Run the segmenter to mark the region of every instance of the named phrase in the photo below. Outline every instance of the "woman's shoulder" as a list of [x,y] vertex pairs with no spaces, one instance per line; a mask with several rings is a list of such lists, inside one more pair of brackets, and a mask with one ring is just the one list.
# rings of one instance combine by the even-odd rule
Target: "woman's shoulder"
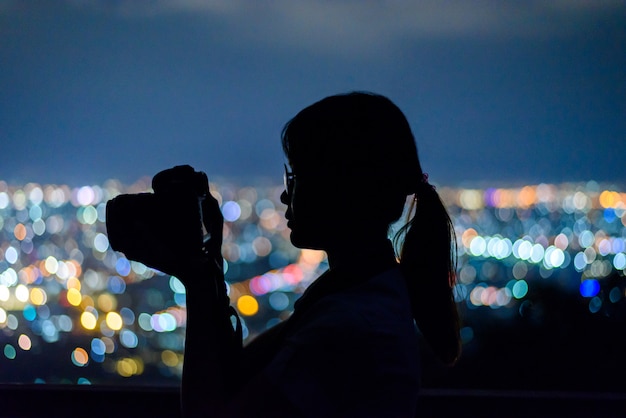
[[308,306],[306,311],[300,313],[293,318],[296,323],[293,330],[302,336],[307,334],[322,335],[330,333],[354,340],[371,338],[373,334],[382,333],[389,334],[393,333],[407,335],[412,338],[416,331],[410,307],[410,302],[406,289],[403,276],[399,268],[393,268],[385,271],[369,279],[352,286],[330,294],[324,295]]
[[384,271],[372,277],[342,291],[330,295],[325,299],[320,300],[320,308],[324,308],[343,311],[348,315],[357,315],[369,321],[391,320],[395,321],[406,319],[412,322],[412,315],[410,307],[410,301],[403,273],[398,266]]

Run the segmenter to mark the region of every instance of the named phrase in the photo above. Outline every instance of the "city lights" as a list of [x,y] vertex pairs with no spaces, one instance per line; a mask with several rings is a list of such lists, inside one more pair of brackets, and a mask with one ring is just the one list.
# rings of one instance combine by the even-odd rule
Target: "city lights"
[[[159,384],[178,383],[182,370],[186,316],[186,288],[178,278],[161,273],[111,250],[105,227],[105,202],[121,193],[149,192],[148,182],[144,179],[126,187],[114,179],[103,184],[71,188],[65,185],[10,185],[0,181],[0,342],[3,349],[0,355],[9,361],[26,356],[47,356],[52,345],[65,353],[57,372],[42,370],[37,381],[54,383],[65,378],[62,370],[80,367],[83,375],[73,383],[110,383],[122,379],[160,376]],[[473,315],[489,315],[499,311],[521,316],[526,311],[528,299],[539,283],[558,283],[559,289],[586,304],[589,314],[613,315],[612,305],[625,303],[626,235],[626,193],[591,182],[583,184],[552,185],[542,184],[514,188],[468,189],[444,187],[437,188],[452,216],[458,242],[459,267],[454,299]],[[223,248],[227,286],[231,302],[241,315],[244,335],[248,339],[288,317],[298,296],[327,266],[324,252],[295,249],[289,242],[289,232],[284,217],[285,206],[280,203],[281,186],[237,187],[227,184],[211,184],[211,191],[221,205],[225,220]],[[470,325],[462,328],[464,344],[481,338]]]

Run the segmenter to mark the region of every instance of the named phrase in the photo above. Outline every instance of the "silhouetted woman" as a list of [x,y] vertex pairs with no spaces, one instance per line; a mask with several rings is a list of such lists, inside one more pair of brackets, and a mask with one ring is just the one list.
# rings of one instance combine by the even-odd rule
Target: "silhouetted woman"
[[[302,110],[283,128],[282,143],[289,165],[285,172],[286,188],[280,199],[287,205],[286,215],[295,247],[324,250],[328,255],[329,270],[312,283],[296,303],[293,315],[240,349],[240,337],[233,330],[219,267],[222,223],[216,201],[211,202],[212,219],[212,260],[194,262],[180,275],[187,288],[188,317],[182,395],[184,416],[211,416],[410,417],[415,416],[420,377],[417,326],[442,362],[453,365],[460,353],[458,318],[452,293],[455,277],[455,241],[451,221],[437,193],[422,170],[411,129],[401,110],[385,97],[367,93],[352,93],[328,97]],[[401,217],[409,195],[414,215],[396,236],[398,255],[388,237],[390,225]]]

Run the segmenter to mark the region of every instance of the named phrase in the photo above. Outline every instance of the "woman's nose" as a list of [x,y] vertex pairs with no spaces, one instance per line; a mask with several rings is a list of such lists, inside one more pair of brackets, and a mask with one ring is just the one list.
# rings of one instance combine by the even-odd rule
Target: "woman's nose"
[[281,203],[286,204],[284,205],[289,205],[290,202],[289,195],[288,195],[286,190],[285,190],[281,193],[280,198]]

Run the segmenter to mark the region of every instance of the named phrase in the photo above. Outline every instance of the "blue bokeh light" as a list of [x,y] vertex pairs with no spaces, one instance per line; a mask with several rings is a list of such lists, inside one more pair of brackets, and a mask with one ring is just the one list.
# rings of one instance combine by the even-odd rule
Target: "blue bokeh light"
[[589,279],[583,281],[580,286],[579,291],[580,289],[580,294],[584,297],[592,297],[596,296],[599,292],[600,286],[599,282],[595,279]]

